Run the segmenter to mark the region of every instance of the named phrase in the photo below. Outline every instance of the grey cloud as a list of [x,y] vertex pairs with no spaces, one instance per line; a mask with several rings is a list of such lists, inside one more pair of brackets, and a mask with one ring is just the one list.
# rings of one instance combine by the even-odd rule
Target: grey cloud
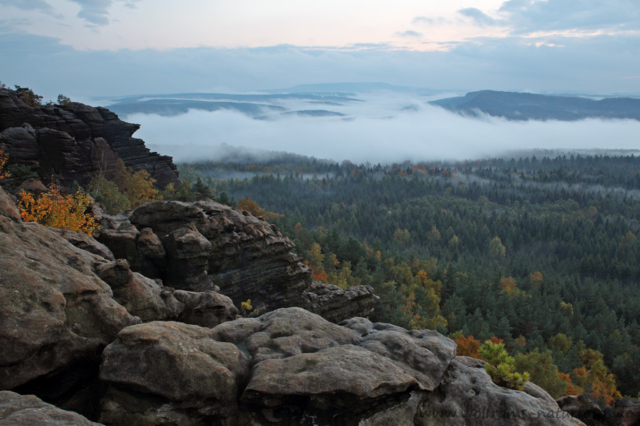
[[37,10],[49,13],[53,13],[53,7],[44,0],[0,0],[0,5],[11,6],[19,8],[25,10]]
[[[81,9],[77,16],[87,22],[89,27],[95,27],[108,25],[110,23],[109,14],[109,9],[113,4],[113,0],[70,0],[81,6]],[[137,8],[136,3],[142,0],[115,0],[118,1],[122,1],[126,7],[133,9]]]
[[[60,93],[74,97],[144,93],[171,93],[274,89],[309,83],[334,83],[347,81],[384,82],[397,85],[469,91],[484,89],[516,91],[594,93],[640,93],[640,79],[622,78],[637,75],[640,68],[640,55],[634,55],[640,42],[640,35],[601,36],[585,38],[556,37],[541,39],[518,37],[475,40],[467,43],[460,43],[449,51],[425,52],[389,49],[373,44],[360,49],[318,48],[311,49],[292,46],[276,46],[251,49],[188,48],[169,50],[76,51],[53,38],[24,34],[0,34],[0,59],[3,83],[30,87],[49,99],[54,99]],[[552,43],[564,47],[536,46],[536,41]]]
[[413,38],[421,37],[424,35],[421,33],[416,31],[410,30],[406,30],[408,31],[398,32],[395,35],[402,37],[406,37]]
[[479,9],[475,8],[466,8],[458,11],[458,13],[464,16],[472,19],[477,25],[482,26],[492,26],[502,24],[502,22],[491,17],[487,15]]
[[77,16],[93,26],[109,25],[108,10],[112,4],[112,0],[70,0],[81,6],[81,9]]
[[500,12],[506,15],[510,24],[514,27],[516,33],[527,33],[539,31],[581,30],[586,31],[613,29],[621,30],[628,29],[640,29],[640,3],[636,0],[575,0],[571,1],[563,0],[508,0],[501,5]]

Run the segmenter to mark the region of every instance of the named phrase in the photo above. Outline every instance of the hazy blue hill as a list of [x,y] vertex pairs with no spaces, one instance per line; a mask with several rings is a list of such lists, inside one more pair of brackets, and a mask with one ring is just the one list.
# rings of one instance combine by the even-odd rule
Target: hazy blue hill
[[216,111],[224,109],[231,110],[235,110],[254,117],[262,115],[266,112],[271,111],[279,112],[287,110],[286,108],[279,106],[263,104],[236,102],[225,102],[203,101],[185,100],[155,99],[145,101],[126,103],[118,103],[109,106],[109,109],[121,116],[125,116],[137,113],[150,114],[155,114],[163,116],[175,116],[187,113],[190,109],[194,109],[208,111]]
[[464,97],[457,97],[438,100],[431,103],[453,111],[470,115],[478,115],[478,111],[493,116],[504,117],[510,120],[551,120],[572,121],[589,118],[630,119],[640,120],[640,99],[626,98],[612,98],[597,100],[578,97],[555,96],[508,92],[488,91],[469,92]]
[[438,91],[426,88],[422,88],[402,86],[397,86],[386,83],[372,82],[374,83],[331,83],[309,84],[298,85],[287,89],[278,90],[278,92],[297,93],[329,93],[347,95],[352,95],[358,93],[391,92],[413,93],[423,95],[430,95],[440,93]]
[[184,93],[182,94],[156,95],[142,95],[116,99],[116,103],[109,105],[108,108],[121,116],[125,116],[137,113],[150,114],[156,114],[164,116],[175,116],[187,113],[190,110],[216,111],[225,109],[238,111],[254,118],[262,118],[272,113],[287,113],[319,117],[328,116],[343,116],[340,113],[322,110],[313,110],[291,111],[279,104],[283,101],[298,101],[302,103],[339,106],[352,102],[362,102],[358,99],[343,95],[339,96],[327,94],[229,94],[207,93]]

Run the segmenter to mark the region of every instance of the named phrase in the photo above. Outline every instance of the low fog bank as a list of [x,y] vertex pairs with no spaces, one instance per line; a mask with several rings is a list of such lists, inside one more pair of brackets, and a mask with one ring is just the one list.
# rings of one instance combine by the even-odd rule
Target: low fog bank
[[425,103],[425,99],[386,98],[346,106],[338,111],[348,114],[345,118],[335,117],[308,117],[292,115],[265,120],[257,120],[238,112],[224,110],[211,112],[193,110],[186,114],[174,117],[142,114],[129,115],[126,120],[143,125],[136,135],[163,154],[172,155],[177,162],[218,160],[224,144],[262,150],[281,151],[338,161],[347,160],[358,162],[386,163],[406,161],[465,160],[492,157],[528,150],[583,150],[600,149],[637,150],[640,146],[640,122],[631,120],[586,120],[574,122],[546,121],[514,122],[492,117],[468,118]]

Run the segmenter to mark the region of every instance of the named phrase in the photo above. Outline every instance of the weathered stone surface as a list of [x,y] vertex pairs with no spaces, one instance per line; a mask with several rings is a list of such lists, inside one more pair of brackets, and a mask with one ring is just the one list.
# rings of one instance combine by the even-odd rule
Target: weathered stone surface
[[557,403],[561,409],[576,418],[580,420],[588,426],[601,426],[606,424],[605,414],[594,398],[588,394],[583,394],[579,395],[572,395],[563,397],[558,399]]
[[343,345],[322,350],[318,352],[301,354],[283,359],[270,359],[257,364],[253,371],[251,379],[242,396],[242,401],[255,410],[274,409],[273,417],[283,420],[281,424],[297,424],[303,417],[330,415],[328,416],[358,417],[359,407],[376,404],[376,400],[392,399],[396,402],[393,396],[408,395],[410,389],[418,386],[416,379],[403,371],[387,359],[372,352],[352,345]]
[[129,327],[120,332],[117,339],[105,349],[100,374],[101,379],[111,383],[157,395],[176,401],[193,400],[200,401],[210,399],[221,401],[230,401],[235,400],[239,384],[248,373],[248,359],[235,345],[210,339],[211,329],[174,322],[153,322]]
[[611,419],[607,419],[608,425],[619,426],[637,426],[640,422],[640,401],[626,398],[616,401]]
[[110,285],[115,299],[133,315],[137,316],[145,322],[177,319],[185,308],[184,304],[178,301],[173,294],[173,289],[165,289],[154,281],[130,270],[127,261],[122,258],[117,261],[98,265],[96,270],[101,279]]
[[0,216],[4,217],[12,221],[17,222],[21,222],[21,216],[19,211],[14,202],[11,198],[10,194],[0,188]]
[[439,385],[451,361],[456,355],[456,344],[451,340],[432,330],[416,330],[408,331],[402,328],[388,324],[377,323],[363,340],[360,346],[383,356],[391,360],[399,367],[417,379],[421,389],[431,391]]
[[382,396],[405,391],[410,387],[417,386],[417,381],[384,357],[353,345],[344,345],[325,349],[312,353],[304,353],[281,359],[271,359],[261,362],[255,367],[250,381],[242,397],[244,401],[252,402],[268,400],[290,396],[312,397],[320,408],[330,405],[341,405],[351,396],[361,399],[375,399]]
[[0,143],[4,143],[8,150],[10,162],[29,165],[43,180],[48,181],[52,176],[66,186],[70,186],[75,180],[84,186],[96,172],[104,172],[108,174],[113,170],[117,159],[122,159],[127,167],[131,167],[135,171],[146,169],[162,188],[170,183],[178,184],[176,167],[170,157],[162,156],[147,149],[143,141],[132,137],[139,125],[123,122],[118,119],[117,115],[104,108],[95,108],[78,103],[73,103],[67,106],[43,106],[35,109],[23,101],[20,93],[9,89],[0,89]]
[[[378,300],[369,286],[357,286],[344,291],[333,285],[312,282],[310,269],[300,262],[301,258],[290,252],[294,245],[275,226],[251,215],[211,201],[188,203],[169,201],[158,201],[138,207],[129,218],[138,229],[150,228],[163,240],[167,255],[166,281],[170,285],[183,288],[179,282],[185,280],[185,267],[172,267],[173,250],[169,246],[173,234],[193,226],[211,245],[205,270],[212,282],[220,287],[222,293],[230,297],[237,306],[249,299],[254,307],[255,311],[264,312],[284,307],[299,306],[321,315],[335,322],[354,316],[365,316],[369,314]],[[196,281],[204,281],[200,260],[196,263],[199,277]],[[202,253],[207,250],[204,246],[196,244]],[[134,263],[130,260],[133,269],[137,270]],[[175,264],[180,265],[182,261],[175,260]],[[100,240],[110,247],[108,242]]]
[[237,395],[249,371],[249,360],[235,345],[216,341],[210,338],[211,330],[205,328],[173,322],[153,322],[128,328],[119,333],[117,340],[105,349],[100,374],[101,379],[113,385],[103,399],[101,421],[108,425],[197,424],[221,424],[216,422],[200,423],[205,419],[236,417],[237,413],[236,404]]
[[87,415],[94,413],[101,389],[96,382],[101,350],[114,339],[123,327],[141,322],[139,318],[132,316],[112,298],[112,290],[94,272],[95,266],[107,261],[101,257],[75,247],[50,228],[45,228],[35,223],[22,223],[7,201],[7,193],[0,190],[0,212],[0,389],[12,389],[25,394],[34,394],[65,409],[77,410]]
[[320,282],[314,282],[302,293],[302,299],[304,303],[301,306],[324,317],[329,320],[334,322],[338,322],[346,318],[350,318],[356,316],[366,316],[372,313],[376,304],[380,298],[374,294],[372,287],[362,285],[356,286],[343,290],[337,286]]
[[117,259],[127,259],[132,270],[150,278],[164,278],[164,272],[166,268],[166,254],[163,246],[158,237],[152,232],[150,228],[146,228],[140,231],[131,224],[126,217],[112,217],[103,214],[100,219],[103,227],[95,236],[98,241],[110,249]]
[[190,292],[181,290],[177,290],[173,294],[176,299],[183,304],[182,310],[177,318],[178,321],[203,327],[211,328],[225,322],[235,320],[238,314],[238,310],[233,304],[232,300],[226,296],[213,291],[203,292]]
[[52,405],[45,403],[35,396],[31,395],[24,396],[8,391],[0,391],[0,423],[4,426],[86,426],[99,425],[90,421],[76,413],[64,411]]
[[221,324],[212,330],[211,337],[222,342],[230,342],[245,348],[253,358],[253,363],[258,363],[265,360],[285,358],[304,353],[312,353],[331,347],[349,344],[358,344],[361,339],[352,331],[334,324],[317,315],[300,308],[284,308],[265,314],[258,318],[242,319]]
[[86,234],[62,229],[50,228],[50,230],[56,233],[73,245],[78,248],[99,256],[110,261],[114,261],[115,257],[107,247],[93,238],[86,235]]
[[166,281],[168,285],[181,289],[197,291],[205,291],[212,290],[214,286],[207,274],[207,269],[209,258],[212,248],[211,244],[192,224],[189,227],[181,228],[170,233],[165,239],[165,243],[167,255],[167,268]]
[[584,425],[583,423],[559,409],[558,405],[544,398],[537,398],[529,394],[497,386],[483,368],[470,367],[453,359],[439,387],[432,392],[425,393],[415,418],[415,426],[462,426],[466,425],[483,426],[564,425]]
[[109,344],[123,327],[140,322],[114,300],[109,286],[97,277],[92,270],[93,264],[104,260],[72,245],[52,231],[34,223],[22,223],[0,215],[0,332],[0,389],[9,389],[56,370]]
[[33,194],[36,196],[38,196],[44,193],[49,192],[49,188],[48,188],[39,180],[27,180],[18,186],[13,192],[17,195],[21,193],[21,192],[25,192]]

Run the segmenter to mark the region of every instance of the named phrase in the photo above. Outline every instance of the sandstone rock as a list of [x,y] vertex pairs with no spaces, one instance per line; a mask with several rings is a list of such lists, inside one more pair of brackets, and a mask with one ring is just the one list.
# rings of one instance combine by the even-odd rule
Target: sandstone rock
[[230,342],[245,348],[253,358],[253,363],[258,363],[265,360],[284,358],[304,353],[312,353],[328,348],[348,344],[358,344],[361,339],[352,331],[334,324],[317,315],[300,308],[284,308],[265,314],[258,318],[244,319],[224,323],[217,326],[212,330],[211,337],[222,342]]
[[563,397],[557,400],[559,407],[564,411],[583,422],[588,426],[601,426],[607,424],[604,413],[594,398],[588,394],[582,394],[580,395],[572,395]]
[[608,425],[621,426],[637,426],[640,422],[640,401],[625,398],[623,399],[617,400],[614,406],[613,414],[612,418],[607,419]]
[[470,425],[479,426],[570,425],[576,426],[585,424],[560,410],[557,405],[544,398],[537,398],[526,393],[496,386],[484,369],[469,366],[453,359],[439,387],[432,392],[425,393],[415,418],[415,426],[439,425],[456,426]]
[[350,318],[356,316],[366,316],[372,313],[376,304],[380,298],[374,294],[372,287],[362,285],[356,286],[343,290],[337,286],[320,282],[314,282],[302,293],[302,299],[305,303],[301,306],[324,317],[329,320],[334,322],[338,322],[346,318]]
[[[163,240],[168,257],[173,252],[168,248],[171,238],[166,236],[192,226],[211,244],[206,267],[206,272],[211,280],[220,287],[222,292],[231,298],[237,306],[249,299],[254,307],[254,311],[264,312],[284,307],[299,306],[321,315],[335,322],[354,316],[365,316],[370,313],[378,299],[369,286],[357,286],[344,291],[335,286],[321,283],[312,283],[310,269],[300,263],[301,258],[291,253],[293,245],[275,226],[251,215],[211,201],[202,201],[195,203],[186,203],[171,201],[157,201],[138,207],[129,218],[138,229],[150,228]],[[183,267],[173,268],[169,259],[165,276],[168,284],[182,288],[178,282],[185,280]],[[204,282],[202,267],[197,262],[198,281]],[[135,271],[134,263],[128,258]],[[206,248],[200,244],[200,250]],[[111,246],[101,239],[107,246]]]
[[359,346],[391,359],[399,367],[417,379],[421,389],[431,391],[439,385],[451,361],[456,356],[456,344],[450,339],[443,336],[438,332],[430,330],[414,330],[410,331],[388,324],[377,323]]
[[0,143],[4,143],[7,147],[11,163],[27,164],[44,179],[56,178],[65,186],[70,186],[75,180],[84,186],[96,172],[110,173],[119,157],[126,165],[136,171],[144,169],[163,187],[170,183],[178,184],[176,167],[170,157],[162,156],[147,149],[143,141],[132,137],[139,125],[121,122],[115,114],[104,108],[94,108],[77,102],[67,106],[43,106],[35,109],[25,103],[18,92],[7,89],[0,89]]
[[0,188],[0,216],[4,217],[10,220],[17,222],[21,222],[21,216],[19,211],[14,202],[11,198],[9,193]]
[[76,413],[64,411],[52,405],[45,403],[38,398],[32,395],[23,396],[12,392],[4,391],[0,391],[0,423],[4,426],[83,426],[99,425],[90,421]]
[[[200,424],[203,418],[226,418],[237,415],[236,400],[239,389],[245,381],[249,370],[249,360],[235,345],[216,341],[210,338],[211,330],[195,326],[172,322],[153,322],[128,328],[119,333],[117,340],[105,349],[100,374],[101,379],[114,385],[103,399],[103,410],[100,420],[106,424],[122,425],[181,424],[185,425]],[[179,423],[155,423],[159,418],[170,419]]]
[[212,247],[210,242],[192,225],[186,228],[181,228],[170,233],[165,239],[165,243],[167,254],[167,270],[166,281],[168,285],[181,289],[199,291],[203,291],[212,290],[214,286],[207,274],[207,267]]
[[86,235],[86,234],[62,229],[50,228],[50,230],[56,233],[73,245],[78,248],[99,256],[110,261],[114,261],[115,257],[107,247],[93,238]]
[[165,289],[154,281],[130,270],[127,261],[122,258],[117,261],[98,265],[96,269],[101,279],[110,285],[115,299],[133,315],[140,317],[144,322],[177,319],[185,308],[184,304],[178,301],[173,294],[173,290]]
[[17,195],[21,192],[25,192],[30,193],[35,195],[33,196],[39,196],[44,193],[49,192],[49,188],[48,188],[39,180],[27,180],[18,186],[13,192]]
[[280,420],[279,424],[303,424],[303,418],[314,417],[322,424],[333,417],[341,416],[346,425],[347,419],[360,417],[364,407],[376,405],[376,400],[393,399],[393,396],[408,395],[410,389],[417,386],[416,379],[408,374],[384,357],[352,345],[343,345],[322,350],[318,352],[301,354],[283,359],[270,359],[257,364],[253,372],[252,377],[242,396],[242,401],[257,411],[267,409],[273,410],[272,417]]
[[115,229],[108,228],[102,229],[96,234],[96,239],[110,249],[117,259],[126,259],[133,271],[138,272],[147,277],[155,279],[160,279],[164,278],[164,272],[166,268],[166,254],[163,246],[158,237],[148,228],[139,231],[130,223],[126,217],[111,217],[103,215],[101,219],[101,223],[107,222],[108,227],[110,223],[115,227],[117,225]]
[[10,389],[43,375],[50,373],[109,344],[122,328],[139,322],[112,298],[111,288],[93,273],[92,266],[104,260],[73,246],[54,232],[34,223],[18,223],[0,215],[0,304],[3,308],[0,312],[0,389]]
[[215,399],[221,401],[230,401],[235,400],[239,384],[248,372],[248,359],[235,345],[210,339],[211,330],[196,326],[173,322],[153,322],[129,327],[120,332],[117,339],[105,349],[100,374],[101,379],[111,383],[162,396],[175,401]]
[[178,290],[173,293],[176,299],[184,305],[177,319],[178,321],[203,327],[211,328],[225,322],[235,320],[238,314],[238,310],[233,304],[231,299],[214,291],[200,292],[201,293]]
[[[94,266],[104,263],[105,259],[75,247],[52,230],[33,223],[22,223],[11,209],[2,208],[0,212],[0,320],[0,389],[15,389],[21,393],[34,393],[49,402],[53,402],[65,409],[76,409],[88,415],[94,410],[100,389],[95,383],[102,349],[113,340],[123,327],[141,322],[139,318],[132,316],[112,298],[112,290],[94,272]],[[0,189],[0,207],[8,196]]]

